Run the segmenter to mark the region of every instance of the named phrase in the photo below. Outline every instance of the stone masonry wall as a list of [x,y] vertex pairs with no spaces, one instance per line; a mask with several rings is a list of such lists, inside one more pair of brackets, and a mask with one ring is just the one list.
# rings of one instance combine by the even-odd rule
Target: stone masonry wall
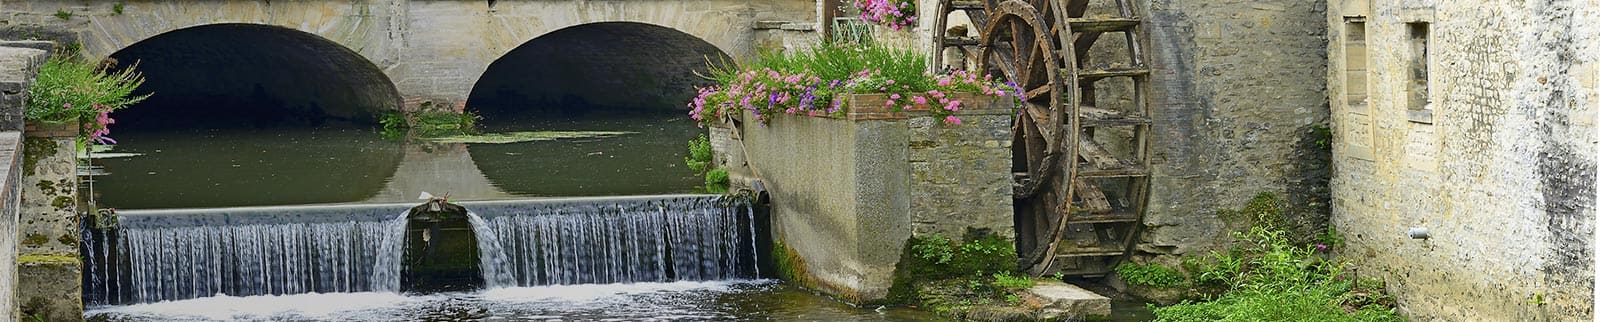
[[1176,265],[1175,255],[1200,255],[1232,245],[1230,232],[1247,223],[1228,222],[1216,212],[1221,209],[1238,209],[1258,193],[1267,192],[1283,197],[1292,209],[1293,221],[1314,222],[1327,217],[1327,149],[1317,146],[1317,128],[1328,125],[1327,97],[1325,91],[1326,48],[1323,0],[1237,0],[1201,1],[1149,0],[1136,2],[1145,16],[1152,73],[1152,165],[1151,194],[1142,239],[1137,247],[1140,253]]
[[[1348,245],[1340,254],[1354,261],[1357,274],[1385,280],[1402,313],[1417,321],[1593,321],[1594,292],[1593,242],[1595,220],[1597,69],[1600,47],[1600,12],[1591,1],[1487,1],[1467,2],[1338,0],[1329,2],[1329,89],[1335,98],[1335,126],[1334,225],[1346,236]],[[1405,234],[1410,227],[1428,228],[1431,239],[1411,239]],[[1426,83],[1426,91],[1413,90]]]
[[18,224],[22,155],[21,118],[23,106],[27,96],[27,88],[31,84],[38,67],[48,55],[46,50],[0,46],[0,115],[4,115],[4,122],[0,122],[0,166],[0,196],[0,318],[15,321],[23,320],[18,314],[19,308],[16,298],[18,291]]
[[[761,20],[808,24],[816,22],[816,5],[814,0],[571,1],[547,0],[451,1],[395,0],[316,0],[310,1],[210,0],[135,1],[113,0],[34,0],[8,1],[0,15],[0,35],[16,38],[36,38],[78,42],[91,59],[106,57],[137,42],[176,29],[219,23],[241,23],[280,26],[315,34],[350,48],[384,72],[401,94],[418,102],[431,100],[435,105],[456,106],[464,102],[488,65],[531,39],[568,27],[599,22],[636,22],[666,27],[701,38],[734,58],[751,57],[757,47],[788,40],[792,35],[756,30]],[[57,11],[73,13],[64,20],[56,15]]]
[[909,118],[909,160],[911,168],[911,222],[914,235],[938,235],[958,241],[968,228],[983,228],[1010,239],[1015,236],[1012,218],[1012,180],[1008,175],[1011,171],[1011,115],[1008,109],[991,109],[964,116],[962,125],[943,125],[936,118],[924,115]]

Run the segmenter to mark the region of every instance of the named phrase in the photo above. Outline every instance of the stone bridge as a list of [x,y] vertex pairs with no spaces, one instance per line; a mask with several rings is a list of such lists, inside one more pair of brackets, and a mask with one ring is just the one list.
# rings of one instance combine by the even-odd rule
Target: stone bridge
[[[366,117],[371,109],[431,106],[462,108],[471,97],[509,96],[554,102],[575,100],[597,106],[678,106],[692,91],[684,90],[700,79],[682,71],[705,68],[707,60],[748,57],[760,48],[770,48],[814,37],[812,30],[819,18],[816,0],[563,1],[483,0],[469,1],[367,0],[189,0],[155,1],[99,0],[8,1],[0,5],[0,29],[7,38],[58,40],[79,47],[89,59],[114,58],[124,66],[137,61],[164,103],[217,102],[217,95],[267,95],[291,107],[324,110],[331,116]],[[620,96],[602,91],[626,87],[640,93]],[[538,77],[552,72],[584,77]]]

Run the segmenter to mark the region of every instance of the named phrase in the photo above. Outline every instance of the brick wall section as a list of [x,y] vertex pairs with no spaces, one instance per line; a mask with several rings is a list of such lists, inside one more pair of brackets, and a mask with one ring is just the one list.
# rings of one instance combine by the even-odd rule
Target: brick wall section
[[[1482,1],[1469,4],[1452,2],[1335,0],[1329,2],[1329,91],[1335,98],[1366,90],[1366,107],[1339,101],[1333,106],[1335,123],[1334,224],[1346,235],[1348,246],[1342,253],[1362,276],[1385,279],[1404,314],[1418,321],[1593,321],[1593,245],[1596,193],[1596,66],[1600,44],[1600,10],[1585,1]],[[1430,118],[1420,118],[1408,110],[1407,86],[1413,81],[1411,23],[1426,23],[1429,27],[1427,53]],[[1351,61],[1345,56],[1362,54],[1357,46],[1347,45],[1346,21],[1365,21],[1365,56]],[[1408,227],[1429,228],[1432,239],[1418,240],[1406,236]],[[1348,72],[1351,67],[1360,58],[1365,58],[1366,72]]]
[[0,188],[0,316],[12,320],[21,320],[15,296],[19,290],[17,268],[20,187],[21,146],[22,112],[27,93],[27,88],[31,84],[38,67],[49,56],[46,50],[11,47],[7,44],[0,44],[0,182],[5,183]]

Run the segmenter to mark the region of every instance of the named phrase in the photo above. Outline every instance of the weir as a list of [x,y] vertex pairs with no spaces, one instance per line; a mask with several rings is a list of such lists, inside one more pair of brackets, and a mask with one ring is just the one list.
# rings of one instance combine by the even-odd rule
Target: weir
[[[90,306],[148,303],[222,295],[238,296],[357,292],[425,292],[525,286],[678,281],[711,281],[758,277],[754,215],[748,201],[707,194],[515,200],[460,203],[468,212],[467,235],[441,233],[409,209],[415,204],[339,205],[122,211],[113,227],[85,227],[83,236],[85,301]],[[429,276],[441,272],[462,273],[436,267],[456,262],[447,258],[463,258],[478,264],[468,270],[481,275],[465,279],[454,276]],[[468,247],[438,248],[449,243],[472,245]]]

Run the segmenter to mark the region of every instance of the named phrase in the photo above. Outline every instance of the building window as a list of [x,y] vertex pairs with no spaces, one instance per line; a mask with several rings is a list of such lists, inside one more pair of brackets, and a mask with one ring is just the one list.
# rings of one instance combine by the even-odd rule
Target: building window
[[1408,41],[1410,49],[1408,67],[1407,97],[1408,119],[1415,122],[1432,123],[1432,109],[1429,104],[1429,24],[1425,22],[1414,22],[1407,24]]
[[1367,107],[1368,93],[1368,80],[1366,38],[1366,30],[1364,18],[1358,17],[1347,17],[1345,23],[1344,46],[1345,84],[1344,88],[1347,108],[1351,111],[1365,113]]

